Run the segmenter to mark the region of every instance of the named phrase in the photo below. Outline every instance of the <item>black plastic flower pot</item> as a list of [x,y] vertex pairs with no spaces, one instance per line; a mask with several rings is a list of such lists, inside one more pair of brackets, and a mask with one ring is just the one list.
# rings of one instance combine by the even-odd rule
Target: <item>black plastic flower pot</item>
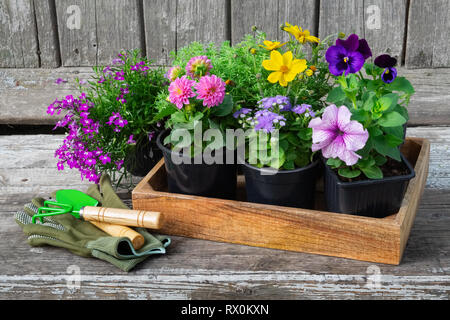
[[415,172],[413,168],[406,158],[402,155],[402,160],[407,167],[410,173],[408,175],[389,177],[378,180],[368,180],[352,182],[342,182],[337,175],[329,166],[325,165],[325,195],[328,211],[375,218],[383,218],[395,214],[400,210],[409,181],[415,177]]
[[142,177],[146,176],[157,163],[161,160],[163,156],[162,151],[158,147],[155,139],[151,141],[138,142],[135,147],[133,151],[128,154],[125,160],[126,170],[135,176]]
[[318,160],[308,166],[303,168],[287,171],[276,171],[272,169],[264,168],[260,169],[244,162],[243,169],[246,181],[247,198],[248,202],[298,208],[313,209],[315,204],[315,197],[317,177],[319,175],[320,161]]
[[[158,146],[162,151],[165,161],[165,165],[167,173],[168,185],[168,192],[174,193],[199,196],[232,200],[236,199],[237,175],[237,164],[226,164],[226,155],[227,153],[225,148],[218,151],[218,157],[223,157],[223,164],[207,164],[203,162],[200,164],[195,164],[193,159],[189,157],[183,156],[181,165],[173,161],[174,157],[181,157],[181,155],[177,155],[163,144],[164,139],[170,131],[166,130],[159,135],[157,141]],[[234,157],[234,151],[230,151],[232,152]]]

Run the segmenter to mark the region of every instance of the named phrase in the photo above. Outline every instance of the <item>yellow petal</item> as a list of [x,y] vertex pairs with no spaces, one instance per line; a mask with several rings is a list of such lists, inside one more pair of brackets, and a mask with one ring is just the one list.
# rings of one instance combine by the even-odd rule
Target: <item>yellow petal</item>
[[277,66],[280,67],[283,65],[283,58],[280,52],[276,51],[272,51],[271,54],[271,61],[272,59]]
[[284,87],[286,87],[288,83],[287,82],[284,74],[281,74],[281,76],[279,80],[280,85]]
[[280,67],[281,66],[277,64],[272,60],[264,60],[262,64],[265,69],[271,71],[279,71]]
[[280,72],[274,72],[270,74],[268,78],[268,81],[272,83],[277,83],[280,79],[282,75],[282,73]]
[[290,51],[286,52],[283,56],[283,65],[290,67],[293,59],[293,55],[292,51]]
[[304,59],[297,59],[293,61],[290,70],[290,72],[292,72],[296,74],[300,73],[306,70],[307,68],[307,61]]
[[288,82],[290,82],[294,80],[298,73],[290,71],[290,72],[284,74],[284,79]]

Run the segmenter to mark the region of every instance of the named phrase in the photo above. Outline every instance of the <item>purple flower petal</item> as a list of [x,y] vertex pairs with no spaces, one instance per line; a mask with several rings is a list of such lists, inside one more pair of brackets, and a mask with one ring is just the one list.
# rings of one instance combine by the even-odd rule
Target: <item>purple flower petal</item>
[[372,52],[366,40],[365,39],[361,39],[360,41],[359,39],[359,45],[358,52],[360,52],[363,56],[365,60],[366,60],[371,57],[372,57]]
[[387,54],[383,54],[385,55],[381,55],[375,59],[375,65],[381,68],[392,68],[396,66],[398,61],[397,60],[397,59]]
[[360,52],[349,52],[348,55],[348,67],[349,67],[347,72],[346,75],[348,75],[348,73],[356,73],[360,71],[364,65],[365,61],[365,60],[363,56]]
[[382,81],[388,84],[393,82],[396,78],[398,73],[396,68],[386,68],[386,69],[382,75]]
[[357,51],[360,45],[359,41],[359,37],[355,34],[351,34],[347,39],[348,40],[337,39],[336,44],[338,46],[344,47],[346,50],[350,52]]

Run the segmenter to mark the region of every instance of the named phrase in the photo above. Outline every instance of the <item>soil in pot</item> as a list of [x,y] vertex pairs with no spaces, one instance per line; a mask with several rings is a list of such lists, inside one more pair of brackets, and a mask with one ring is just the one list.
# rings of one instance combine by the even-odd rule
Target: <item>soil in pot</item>
[[223,164],[195,164],[193,159],[186,157],[183,158],[183,164],[177,164],[173,162],[173,152],[162,144],[169,131],[164,131],[158,137],[157,142],[158,146],[162,151],[165,161],[165,165],[167,173],[168,187],[170,193],[175,193],[233,200],[236,198],[237,177],[237,164],[225,164],[226,156],[227,152],[232,152],[234,157],[234,151],[229,151],[225,148],[217,151],[219,153],[219,157],[223,157]]
[[413,168],[406,158],[402,156],[402,162],[398,162],[394,160],[388,161],[382,168],[385,178],[378,180],[368,180],[362,177],[356,179],[343,181],[331,168],[325,165],[325,195],[328,211],[377,218],[383,218],[398,213],[402,204],[404,195],[408,186],[409,181],[415,177],[415,173]]
[[298,208],[313,209],[315,202],[316,184],[321,162],[318,160],[307,167],[289,171],[277,171],[265,168],[260,169],[245,163],[243,169],[246,179],[247,201],[255,203],[274,205]]

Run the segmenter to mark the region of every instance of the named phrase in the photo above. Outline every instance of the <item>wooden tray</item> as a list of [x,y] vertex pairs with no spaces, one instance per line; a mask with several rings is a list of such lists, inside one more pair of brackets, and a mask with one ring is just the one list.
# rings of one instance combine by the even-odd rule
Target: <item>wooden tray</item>
[[238,180],[238,200],[233,201],[168,193],[164,159],[147,175],[133,191],[132,196],[134,209],[157,211],[164,213],[165,225],[160,232],[165,234],[223,242],[339,257],[396,265],[400,264],[416,214],[417,208],[427,180],[429,164],[430,141],[419,138],[408,138],[402,151],[416,169],[416,178],[411,181],[408,187],[401,210],[397,214],[384,219],[377,219],[334,213],[323,211],[323,194],[318,186],[316,210],[310,210],[255,204],[245,202],[245,180],[242,176]]

